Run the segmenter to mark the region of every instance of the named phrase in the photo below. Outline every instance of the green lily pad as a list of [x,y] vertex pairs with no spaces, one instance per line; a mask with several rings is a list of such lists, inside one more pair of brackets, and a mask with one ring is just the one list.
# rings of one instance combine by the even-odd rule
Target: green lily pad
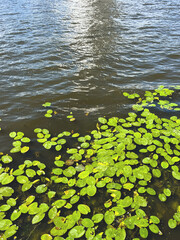
[[78,207],[79,212],[82,214],[86,215],[92,210],[90,210],[89,206],[88,206],[84,204],[79,204]]
[[145,239],[148,237],[148,232],[147,228],[140,228],[139,232],[141,237]]
[[168,226],[172,229],[176,228],[177,224],[176,220],[172,219],[169,219],[168,224]]
[[40,194],[46,192],[47,191],[47,187],[46,184],[42,184],[36,187],[36,192]]
[[12,212],[12,213],[10,217],[11,221],[14,221],[20,217],[21,213],[22,212],[16,209]]
[[41,236],[41,240],[52,240],[54,238],[49,234],[44,234]]
[[42,221],[45,216],[45,213],[39,213],[35,215],[32,220],[32,224],[36,224]]
[[75,238],[79,238],[83,236],[85,232],[84,226],[76,226],[70,230],[68,234],[70,237]]
[[6,238],[10,238],[11,236],[15,235],[16,231],[17,233],[18,227],[17,225],[13,225],[11,226],[5,231],[4,235]]
[[13,161],[12,157],[8,155],[5,155],[1,157],[2,162],[6,164],[7,164]]
[[84,218],[82,221],[82,225],[87,228],[93,227],[94,225],[94,224],[92,220],[88,218]]
[[52,206],[56,206],[56,208],[61,208],[66,204],[66,200],[59,199],[61,200],[56,200],[53,204],[52,202]]
[[12,224],[12,221],[8,219],[4,219],[0,220],[0,231],[4,231],[8,229]]
[[108,225],[112,224],[115,218],[115,215],[113,211],[106,211],[104,215],[104,219],[105,221]]
[[104,217],[105,216],[101,213],[96,213],[98,214],[93,215],[92,220],[94,223],[98,223],[102,221]]

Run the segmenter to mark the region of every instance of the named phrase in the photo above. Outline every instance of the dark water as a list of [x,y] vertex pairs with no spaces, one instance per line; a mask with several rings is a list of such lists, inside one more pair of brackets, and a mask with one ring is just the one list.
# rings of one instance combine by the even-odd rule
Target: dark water
[[[122,95],[122,91],[142,92],[149,89],[153,89],[162,84],[166,86],[180,84],[179,78],[180,66],[180,0],[174,0],[62,0],[0,0],[0,116],[5,134],[13,130],[25,131],[30,135],[33,128],[44,125],[54,130],[68,128],[72,127],[83,132],[94,127],[98,116],[105,116],[125,115],[132,105]],[[47,101],[53,102],[53,107],[58,113],[58,117],[53,121],[43,118],[42,104]],[[4,137],[0,137],[1,146],[0,152],[7,150],[9,140]],[[66,118],[71,110],[74,114],[77,120],[72,126]],[[178,240],[178,233],[173,232],[167,239]]]

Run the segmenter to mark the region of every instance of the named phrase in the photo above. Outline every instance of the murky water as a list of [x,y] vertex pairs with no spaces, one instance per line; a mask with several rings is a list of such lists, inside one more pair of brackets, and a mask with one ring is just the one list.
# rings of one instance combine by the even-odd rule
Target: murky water
[[[44,126],[55,131],[72,128],[82,132],[90,130],[95,127],[96,120],[100,116],[107,116],[124,115],[131,109],[131,102],[124,98],[122,94],[123,91],[142,92],[149,89],[153,89],[161,84],[167,86],[180,83],[179,79],[180,61],[180,2],[176,0],[90,0],[8,0],[0,2],[0,113],[4,136],[11,130],[19,130],[24,131],[31,136],[33,127]],[[41,105],[47,101],[52,102],[58,116],[56,120],[52,121],[43,117],[44,112]],[[9,141],[5,136],[0,137],[1,147],[0,152],[8,149]],[[66,118],[71,110],[77,120],[72,126]],[[170,235],[167,239],[178,240],[178,233]]]

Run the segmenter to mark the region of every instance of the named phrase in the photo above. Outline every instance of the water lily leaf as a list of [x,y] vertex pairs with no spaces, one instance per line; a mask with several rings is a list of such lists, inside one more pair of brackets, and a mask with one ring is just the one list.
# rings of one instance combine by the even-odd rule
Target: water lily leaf
[[4,231],[9,228],[12,224],[12,221],[8,219],[4,219],[0,220],[0,231]]
[[8,211],[11,207],[10,205],[4,204],[0,206],[0,212],[4,212]]
[[41,105],[44,107],[50,107],[51,105],[51,103],[49,102],[45,102],[45,103]]
[[12,138],[15,138],[16,136],[16,132],[10,132],[9,136]]
[[115,218],[115,215],[113,211],[106,211],[104,215],[104,219],[105,221],[108,225],[112,224]]
[[29,209],[27,205],[24,203],[20,205],[19,208],[20,211],[25,214],[26,213],[27,213]]
[[29,151],[29,147],[27,146],[23,146],[25,147],[21,148],[21,153],[27,153],[25,152]]
[[43,212],[47,212],[49,210],[49,206],[45,203],[41,203],[39,207],[40,212],[42,213]]
[[4,196],[5,197],[10,197],[14,192],[14,190],[10,187],[1,187],[0,190],[0,198]]
[[11,144],[16,148],[17,146],[17,148],[21,148],[22,142],[20,141],[15,141]]
[[54,191],[49,191],[48,194],[48,198],[50,198],[50,199],[54,197],[56,194],[56,192]]
[[138,187],[138,192],[141,193],[145,193],[147,191],[145,187],[140,187],[139,189]]
[[8,175],[4,175],[6,176],[2,179],[1,183],[2,185],[6,185],[10,183],[14,180],[14,176],[10,175],[6,174]]
[[159,229],[157,225],[153,224],[151,224],[150,223],[149,228],[151,231],[152,232],[156,234],[159,233]]
[[137,227],[142,228],[143,227],[144,228],[148,227],[149,223],[148,224],[148,219],[138,219],[135,224],[136,224]]
[[44,116],[48,118],[51,118],[52,116],[52,114],[48,113],[47,112]]
[[80,196],[76,195],[74,195],[70,200],[70,204],[74,204],[78,202],[80,198]]
[[26,169],[26,175],[29,177],[33,178],[36,174],[36,172],[32,169]]
[[172,196],[171,195],[171,190],[167,188],[163,190],[164,194],[168,197]]
[[158,196],[160,200],[160,201],[165,202],[167,199],[166,195],[163,193],[161,194],[158,195]]
[[113,212],[114,210],[115,216],[121,216],[126,213],[126,211],[123,207],[119,206],[116,206],[112,208]]
[[126,232],[125,228],[118,228],[116,233],[115,240],[125,240],[126,238]]
[[18,226],[17,225],[13,225],[11,226],[5,231],[4,235],[6,238],[10,238],[12,236],[17,232],[18,228]]
[[72,148],[68,150],[67,151],[68,154],[73,154],[77,153],[77,149],[76,148]]
[[73,167],[71,166],[69,167],[63,171],[64,176],[69,177],[71,177],[76,174],[76,169]]
[[42,184],[36,187],[36,192],[40,194],[46,192],[47,191],[47,187],[46,184]]
[[92,220],[88,218],[84,218],[82,221],[82,225],[87,228],[93,227],[94,225],[94,224]]
[[35,215],[32,220],[32,224],[35,224],[42,221],[45,216],[45,213],[39,213]]
[[180,180],[180,172],[174,171],[172,171],[172,175],[175,179]]
[[54,206],[49,210],[48,215],[50,219],[54,219],[57,215],[57,208]]
[[130,183],[125,183],[124,185],[123,183],[123,188],[129,190],[130,191],[133,187],[134,189],[134,184]]
[[52,205],[52,206],[56,206],[56,208],[61,208],[66,204],[66,200],[65,200],[59,199],[61,200],[56,200]]
[[101,117],[99,117],[98,120],[101,124],[106,124],[107,122],[107,120],[105,118]]
[[90,210],[89,206],[88,206],[84,204],[79,204],[78,207],[79,212],[82,214],[86,215],[92,210]]
[[168,224],[168,226],[172,229],[176,228],[177,224],[176,220],[172,219],[169,219]]
[[2,162],[6,164],[7,164],[13,161],[12,157],[8,155],[5,155],[1,157]]
[[136,211],[136,215],[140,218],[144,218],[146,215],[146,213],[141,209],[137,209]]
[[162,168],[167,169],[169,166],[168,162],[165,161],[161,162],[161,164]]
[[13,171],[13,175],[16,176],[22,175],[24,172],[24,170],[20,169],[15,169],[17,170]]
[[92,196],[94,196],[96,194],[97,188],[95,186],[91,185],[90,184],[87,188],[87,195]]
[[49,149],[47,150],[51,149],[52,145],[52,142],[48,141],[46,141],[43,145],[45,149]]
[[22,212],[16,209],[12,212],[12,213],[10,217],[11,221],[14,221],[20,217],[21,213]]
[[21,140],[21,142],[25,143],[29,143],[31,141],[30,138],[26,137],[23,137]]
[[49,234],[44,234],[41,236],[41,240],[52,240],[53,239],[51,235]]
[[63,171],[61,168],[54,168],[52,171],[53,174],[57,175],[61,175]]
[[155,177],[160,178],[161,176],[161,171],[158,169],[153,169],[152,172]]
[[34,215],[38,213],[40,210],[38,206],[38,203],[36,202],[34,202],[28,206],[28,211],[30,215]]
[[105,216],[101,213],[98,213],[92,216],[92,220],[94,223],[98,223],[102,221],[104,217]]
[[62,146],[58,144],[59,145],[56,145],[55,149],[57,150],[55,151],[60,151],[62,148]]
[[64,190],[64,195],[60,198],[64,199],[67,199],[72,197],[76,192],[76,190],[74,189],[69,189],[65,191]]
[[70,230],[68,234],[70,237],[75,238],[79,238],[83,236],[85,232],[84,227],[85,226],[76,226]]
[[10,198],[7,200],[7,204],[11,206],[15,206],[16,204],[16,199],[12,198]]
[[180,222],[180,213],[178,209],[177,211],[179,212],[176,212],[173,216],[174,219],[178,222]]
[[155,216],[150,216],[150,223],[159,224],[160,222],[159,218]]
[[156,191],[152,188],[147,188],[147,193],[151,195],[156,195]]
[[28,181],[22,185],[22,191],[24,192],[28,190],[32,187],[33,183],[29,181]]
[[89,176],[89,172],[87,171],[82,171],[84,172],[79,173],[78,178],[83,179]]
[[148,230],[145,228],[140,228],[139,232],[141,237],[146,239],[148,236]]

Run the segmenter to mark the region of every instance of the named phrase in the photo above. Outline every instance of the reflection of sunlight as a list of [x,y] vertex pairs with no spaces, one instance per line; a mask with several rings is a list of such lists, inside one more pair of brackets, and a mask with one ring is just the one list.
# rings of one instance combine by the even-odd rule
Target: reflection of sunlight
[[78,55],[79,53],[79,59],[82,66],[78,66],[83,69],[86,65],[86,68],[91,68],[95,65],[93,61],[93,44],[92,37],[90,31],[94,21],[94,8],[92,2],[93,1],[85,0],[80,0],[82,1],[74,0],[69,0],[69,15],[71,20],[71,24],[72,32],[67,33],[67,40],[70,41],[70,46]]

